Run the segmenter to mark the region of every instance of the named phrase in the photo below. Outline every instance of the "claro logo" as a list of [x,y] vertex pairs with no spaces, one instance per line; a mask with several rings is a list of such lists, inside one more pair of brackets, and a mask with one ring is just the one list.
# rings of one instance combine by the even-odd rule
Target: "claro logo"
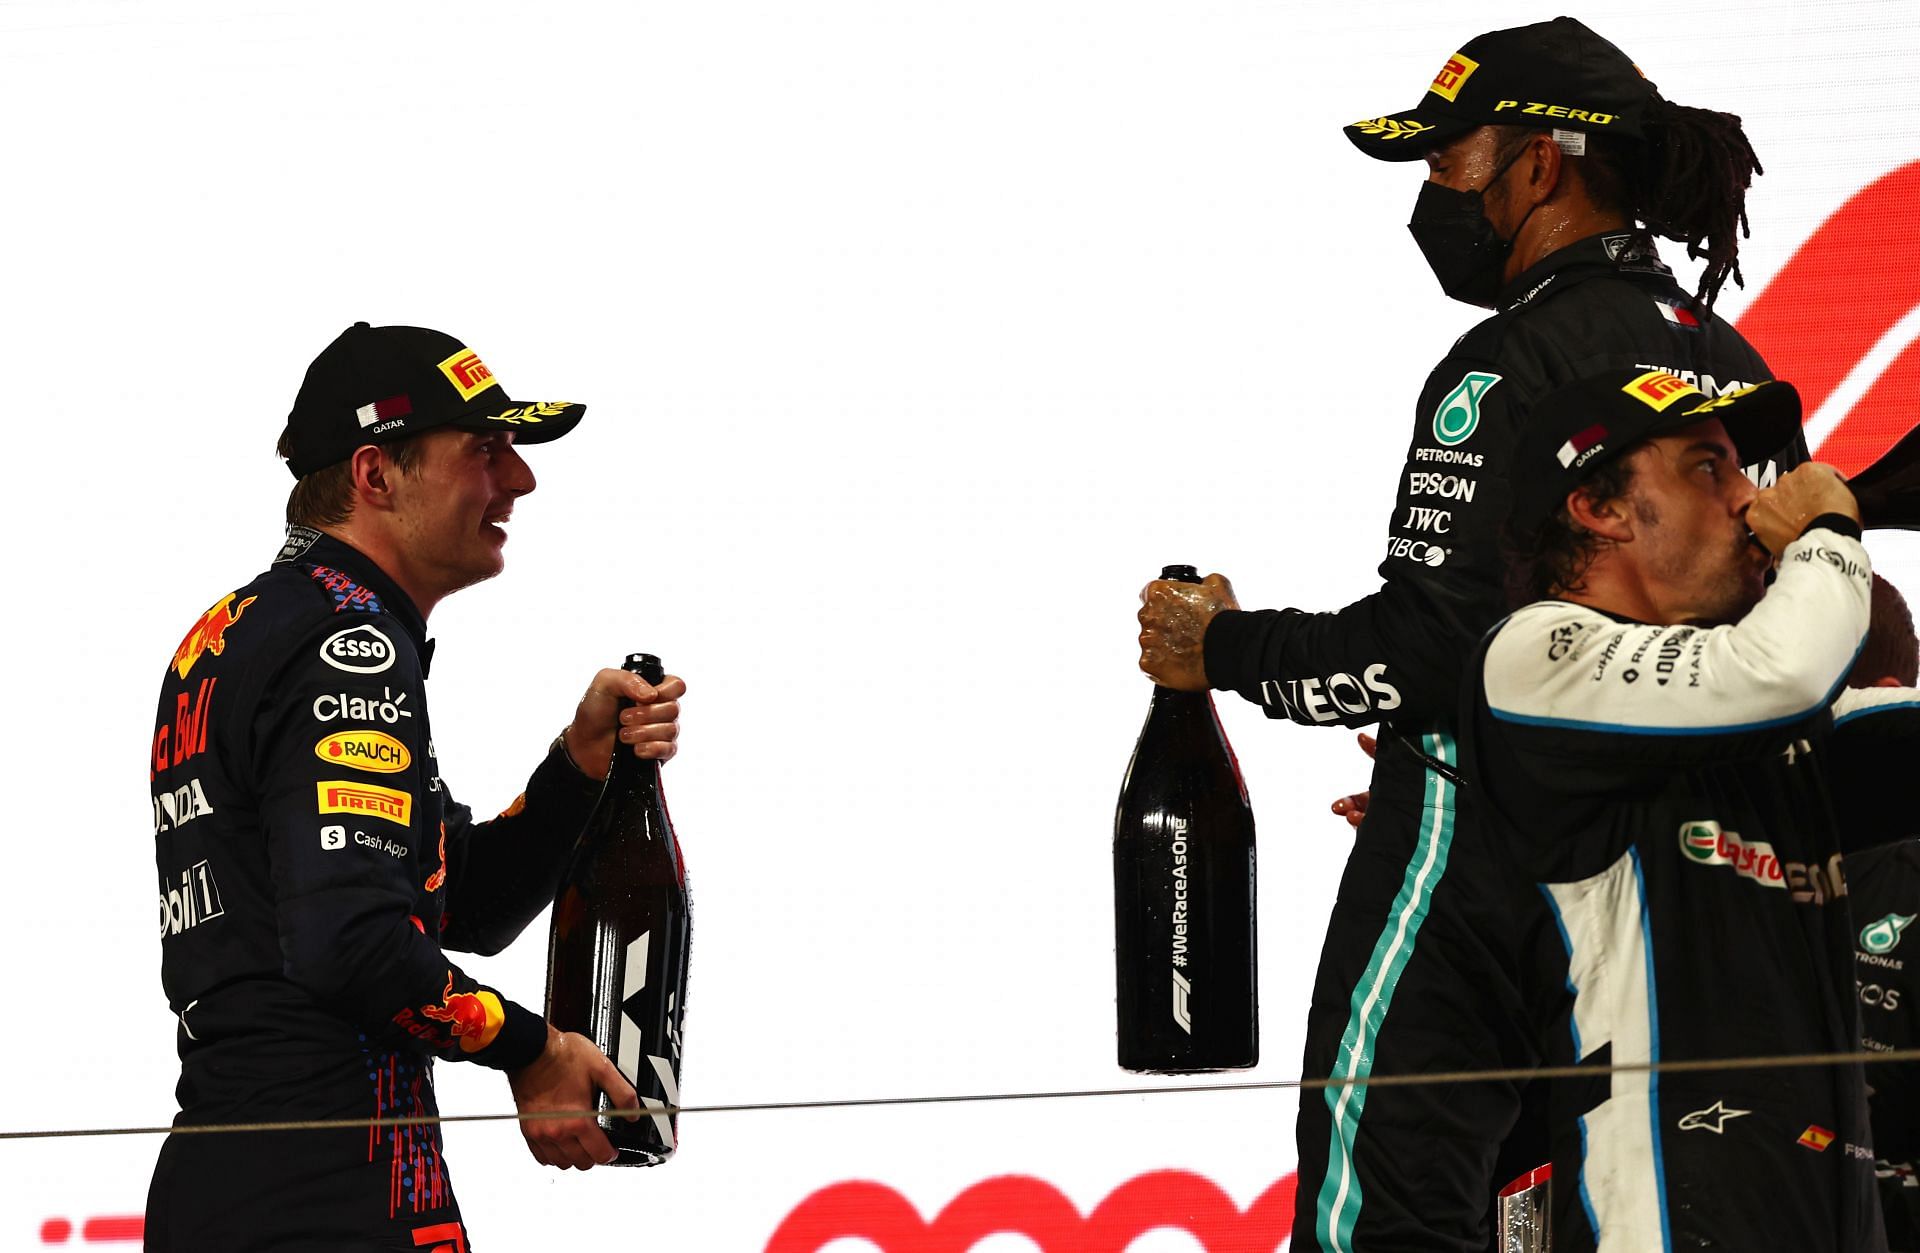
[[1143,1174],[1120,1185],[1084,1216],[1056,1186],[1032,1176],[1010,1175],[987,1179],[966,1189],[928,1222],[898,1190],[875,1181],[847,1181],[824,1187],[802,1200],[768,1239],[764,1253],[816,1253],[842,1240],[865,1240],[882,1253],[922,1253],[969,1250],[988,1237],[1004,1233],[1021,1236],[1043,1253],[1120,1253],[1150,1229],[1165,1228],[1188,1232],[1204,1250],[1273,1250],[1287,1238],[1294,1218],[1296,1175],[1289,1171],[1242,1211],[1215,1182],[1188,1171],[1166,1170]]

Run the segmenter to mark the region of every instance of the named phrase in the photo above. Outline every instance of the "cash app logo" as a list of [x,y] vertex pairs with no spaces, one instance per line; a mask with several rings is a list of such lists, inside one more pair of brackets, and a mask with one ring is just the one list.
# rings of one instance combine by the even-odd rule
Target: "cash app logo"
[[1432,426],[1433,437],[1442,445],[1452,447],[1464,442],[1476,431],[1480,418],[1480,400],[1503,376],[1491,373],[1468,372],[1440,403],[1434,415]]
[[1896,913],[1890,913],[1862,929],[1859,938],[1860,947],[1871,954],[1883,955],[1894,949],[1898,944],[1902,934],[1920,915],[1900,915]]

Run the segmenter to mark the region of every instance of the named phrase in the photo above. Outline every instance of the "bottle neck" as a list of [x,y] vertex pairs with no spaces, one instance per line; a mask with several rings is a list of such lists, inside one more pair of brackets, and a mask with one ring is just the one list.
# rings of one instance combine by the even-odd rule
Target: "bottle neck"
[[630,746],[616,740],[616,746],[606,785],[608,790],[641,791],[653,794],[659,790],[660,772],[659,763],[654,760],[635,757]]

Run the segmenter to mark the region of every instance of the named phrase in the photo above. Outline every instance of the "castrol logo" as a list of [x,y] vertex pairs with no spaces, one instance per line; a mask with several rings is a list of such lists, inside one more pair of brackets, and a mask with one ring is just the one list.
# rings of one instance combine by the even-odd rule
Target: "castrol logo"
[[349,730],[328,735],[314,745],[315,756],[331,765],[341,765],[376,773],[397,773],[407,770],[411,763],[411,753],[401,741],[383,732],[372,730]]

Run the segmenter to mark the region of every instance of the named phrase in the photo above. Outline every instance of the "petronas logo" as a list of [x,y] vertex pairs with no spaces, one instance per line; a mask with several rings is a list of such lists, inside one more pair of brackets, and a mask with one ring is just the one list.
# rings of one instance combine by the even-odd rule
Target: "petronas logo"
[[1902,934],[1920,915],[1900,915],[1896,913],[1889,913],[1881,919],[1867,925],[1860,933],[1859,940],[1862,949],[1876,955],[1884,955],[1897,947]]
[[1465,442],[1476,431],[1480,418],[1480,400],[1504,376],[1482,372],[1468,372],[1453,390],[1440,402],[1433,419],[1432,429],[1434,437],[1441,445],[1451,447]]

